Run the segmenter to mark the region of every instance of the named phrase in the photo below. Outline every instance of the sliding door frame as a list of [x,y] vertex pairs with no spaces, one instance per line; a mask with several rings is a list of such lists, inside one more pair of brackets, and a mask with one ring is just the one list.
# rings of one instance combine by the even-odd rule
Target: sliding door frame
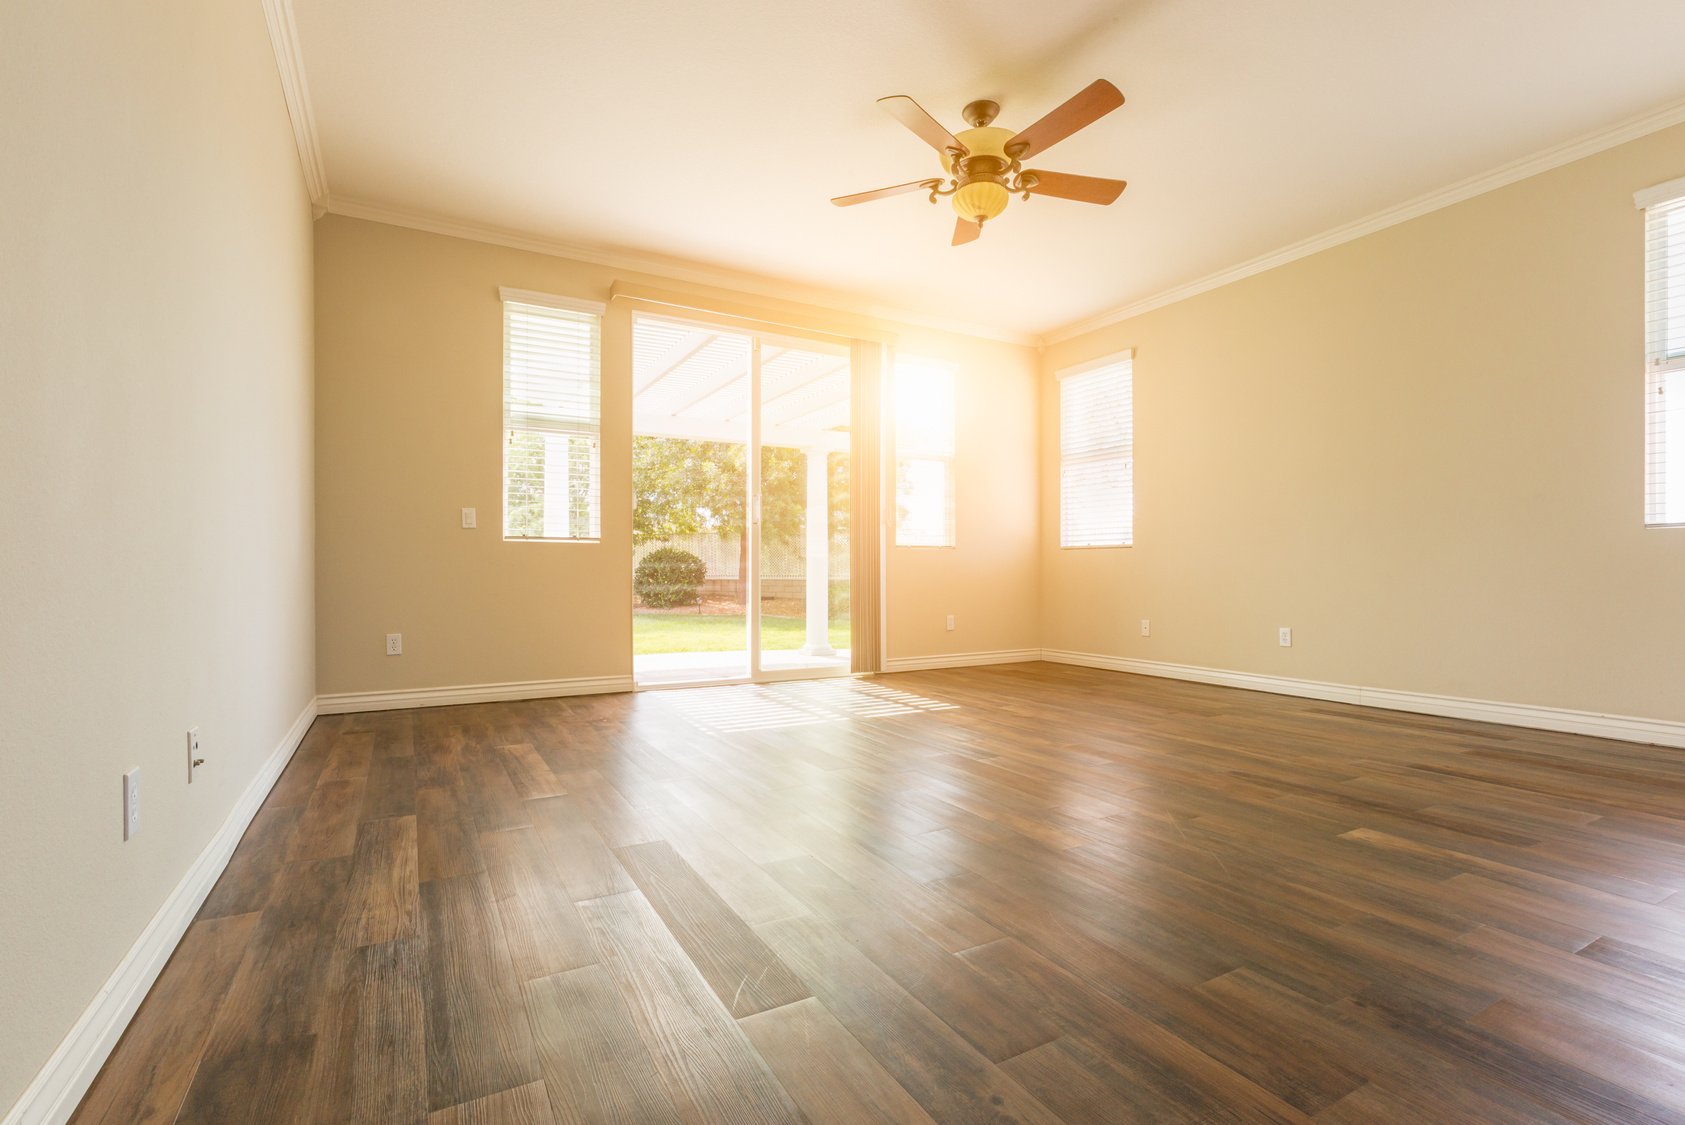
[[[718,686],[846,677],[855,674],[850,666],[766,670],[762,665],[761,635],[763,477],[762,460],[763,344],[768,340],[842,348],[847,359],[850,392],[849,455],[851,468],[859,463],[861,425],[877,427],[879,453],[883,453],[881,408],[876,419],[858,418],[856,387],[862,376],[860,351],[854,340],[823,331],[763,322],[697,310],[652,305],[633,299],[629,326],[639,315],[680,324],[686,323],[746,336],[749,346],[749,428],[745,453],[746,520],[744,534],[748,536],[748,586],[745,597],[746,641],[748,648],[747,675],[694,681],[638,683],[633,676],[635,690],[665,690],[671,688]],[[880,531],[880,559],[876,569],[879,614],[885,613],[887,575]],[[851,518],[850,558],[854,557],[852,537],[859,532]],[[879,498],[877,518],[881,528],[883,502]],[[849,577],[851,591],[857,580],[851,565]],[[632,413],[632,433],[637,436],[635,409]],[[881,622],[878,643],[885,643]],[[851,651],[855,642],[851,628]]]

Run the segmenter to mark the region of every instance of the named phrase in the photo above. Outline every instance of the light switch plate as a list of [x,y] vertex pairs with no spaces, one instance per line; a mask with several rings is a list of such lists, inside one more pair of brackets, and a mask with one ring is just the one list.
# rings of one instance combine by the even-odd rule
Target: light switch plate
[[477,527],[477,512],[475,508],[471,507],[465,507],[461,509],[461,526],[465,529],[473,529]]
[[124,773],[123,780],[124,831],[124,839],[129,840],[138,834],[140,810],[140,768],[136,767]]

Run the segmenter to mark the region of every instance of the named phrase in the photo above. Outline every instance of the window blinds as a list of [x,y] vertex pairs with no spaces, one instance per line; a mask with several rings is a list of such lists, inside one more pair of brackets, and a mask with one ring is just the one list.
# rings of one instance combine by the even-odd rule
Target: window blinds
[[955,437],[955,389],[953,369],[948,365],[914,357],[897,357],[894,369],[896,488],[896,545],[906,547],[952,547],[955,542],[954,459]]
[[1132,359],[1127,355],[1060,375],[1060,445],[1061,547],[1130,546],[1133,538],[1133,462]]
[[1645,210],[1646,409],[1646,524],[1650,526],[1685,525],[1685,180],[1662,186],[1663,198],[1640,198]]
[[505,536],[511,538],[594,539],[600,536],[600,316],[595,312],[505,299],[504,318]]

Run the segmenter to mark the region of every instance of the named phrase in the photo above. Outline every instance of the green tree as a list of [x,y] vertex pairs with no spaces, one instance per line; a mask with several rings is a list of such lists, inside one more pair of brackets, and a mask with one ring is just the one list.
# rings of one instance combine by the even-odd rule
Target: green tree
[[[556,436],[533,430],[508,430],[506,434],[506,505],[507,535],[540,537],[544,534],[546,500],[566,505],[567,534],[582,536],[596,534],[591,528],[592,494],[592,473],[580,470],[594,462],[596,438],[580,435]],[[576,469],[567,476],[567,496],[546,496],[546,457],[552,454],[566,457]],[[552,521],[560,513],[552,512]]]
[[507,432],[506,508],[507,534],[514,536],[540,536],[543,528],[543,489],[545,448],[542,434],[533,431],[511,430]]
[[[745,451],[743,444],[636,435],[633,440],[633,545],[666,540],[680,535],[710,533],[739,538],[739,584],[747,584],[748,540],[745,531],[746,504]],[[763,446],[761,467],[762,485],[761,533],[765,542],[797,543],[803,534],[806,505],[806,454],[796,448]],[[828,524],[831,535],[846,534],[848,515],[848,458],[835,453],[827,459],[830,478]]]
[[850,459],[847,453],[833,453],[828,456],[829,481],[828,496],[829,502],[828,525],[829,535],[833,541],[846,540],[849,533],[850,505]]

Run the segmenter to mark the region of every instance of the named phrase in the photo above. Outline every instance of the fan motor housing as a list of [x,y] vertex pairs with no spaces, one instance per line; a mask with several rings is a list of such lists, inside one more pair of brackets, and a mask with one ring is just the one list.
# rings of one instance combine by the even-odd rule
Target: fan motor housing
[[[1012,130],[991,126],[963,130],[955,136],[968,151],[969,155],[965,160],[969,161],[978,157],[987,157],[999,160],[1002,172],[1010,162],[1005,152],[1005,144],[1017,134]],[[944,169],[951,175],[955,174],[954,162],[951,156],[945,153],[942,157]]]

